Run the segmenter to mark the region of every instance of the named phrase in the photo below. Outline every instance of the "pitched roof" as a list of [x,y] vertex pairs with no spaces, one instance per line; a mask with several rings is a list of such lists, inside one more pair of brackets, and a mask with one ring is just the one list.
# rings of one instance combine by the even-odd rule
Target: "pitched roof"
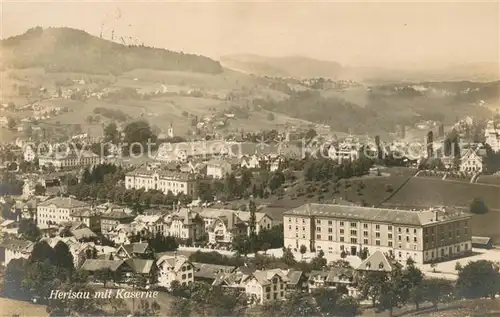
[[392,271],[392,267],[391,262],[381,251],[376,251],[371,255],[363,261],[361,263],[358,267],[357,270],[368,271],[377,271],[390,272]]
[[281,269],[272,269],[270,270],[263,270],[265,271],[258,270],[254,272],[250,275],[246,277],[245,276],[242,280],[243,283],[246,279],[253,277],[252,276],[256,279],[259,284],[263,285],[267,285],[272,283],[271,281],[274,277],[275,276],[279,276],[283,281],[287,282],[288,280],[286,276]]
[[216,279],[217,276],[221,273],[231,273],[235,271],[237,267],[233,266],[219,265],[193,262],[192,264],[194,265],[195,269],[194,276],[199,278]]
[[146,252],[149,245],[148,243],[131,243],[133,244],[122,245],[123,249],[130,255],[131,255],[135,253],[139,254],[143,254]]
[[303,274],[303,272],[302,271],[294,270],[289,270],[287,274],[288,282],[288,284],[293,285],[297,285],[300,280],[300,279]]
[[420,226],[439,221],[447,220],[451,219],[470,218],[471,215],[463,211],[456,209],[435,208],[421,211],[404,210],[369,207],[364,207],[352,205],[322,204],[309,203],[288,211],[283,215],[293,215],[310,217],[310,216],[330,218],[350,219],[360,221],[374,222]]
[[188,262],[188,260],[185,256],[179,255],[172,255],[174,256],[168,255],[164,255],[158,259],[156,264],[159,268],[163,263],[168,263],[169,267],[172,267],[174,271],[178,271],[182,266],[185,262]]
[[122,260],[113,260],[93,259],[86,259],[81,268],[82,270],[89,271],[94,271],[92,272],[109,269],[114,272],[115,271],[126,261]]
[[68,197],[54,197],[54,198],[44,201],[37,205],[40,206],[47,206],[54,205],[59,208],[78,208],[88,206],[88,203],[81,201]]
[[81,229],[72,230],[71,233],[75,238],[79,240],[79,239],[86,238],[97,237],[97,236],[91,229],[87,228],[79,228]]
[[[234,212],[241,220],[245,222],[249,222],[250,220],[250,211],[234,211]],[[270,218],[271,218],[270,216],[263,212],[256,212],[255,215],[257,224],[259,222],[266,216]]]
[[126,263],[132,268],[135,273],[145,274],[149,274],[150,273],[154,263],[154,260],[150,260],[134,258],[126,259]]
[[485,245],[489,243],[492,240],[491,237],[485,237],[475,236],[471,236],[472,244],[480,244]]

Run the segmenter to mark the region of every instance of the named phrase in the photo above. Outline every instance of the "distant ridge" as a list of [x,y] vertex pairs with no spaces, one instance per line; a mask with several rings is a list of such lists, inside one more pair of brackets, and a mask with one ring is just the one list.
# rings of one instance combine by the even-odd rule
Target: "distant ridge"
[[207,57],[191,54],[187,54],[161,49],[143,46],[127,46],[94,36],[84,31],[70,28],[46,28],[36,27],[29,30],[23,34],[5,39],[0,41],[0,53],[2,57],[0,64],[1,68],[20,68],[43,67],[46,71],[61,72],[80,72],[102,74],[118,74],[139,68],[207,73],[221,73],[223,69],[220,63]]
[[486,82],[500,80],[500,63],[467,63],[450,66],[444,66],[440,68],[416,69],[407,69],[376,67],[355,67],[347,65],[342,65],[336,62],[320,60],[299,56],[270,57],[248,54],[237,54],[220,57],[221,62],[224,67],[260,76],[306,78],[316,78],[321,77],[333,79],[347,79],[359,81],[378,83],[431,81],[462,81],[466,80],[480,82]]

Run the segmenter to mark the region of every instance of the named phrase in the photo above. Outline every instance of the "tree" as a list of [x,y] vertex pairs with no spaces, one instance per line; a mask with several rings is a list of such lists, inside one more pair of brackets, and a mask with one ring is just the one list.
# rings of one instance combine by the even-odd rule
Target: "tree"
[[67,244],[62,241],[60,241],[54,246],[53,251],[52,262],[55,266],[66,270],[70,273],[74,270],[74,266],[73,257],[69,249]]
[[261,250],[265,253],[263,254],[267,254],[267,250],[270,248],[270,243],[265,242],[265,244],[264,242],[261,246]]
[[290,266],[295,264],[296,262],[293,254],[290,248],[287,248],[283,247],[282,252],[283,252],[282,257],[283,262],[288,265]]
[[27,265],[27,260],[20,258],[22,259],[12,259],[7,266],[5,270],[5,274],[3,280],[3,295],[9,298],[20,299],[28,299],[28,296],[26,292],[22,287],[22,283]]
[[120,134],[118,131],[116,124],[117,123],[112,122],[106,126],[104,130],[104,140],[107,142],[112,142],[113,144],[117,144],[119,140]]
[[485,260],[477,260],[479,261],[470,262],[462,268],[458,275],[456,286],[457,288],[457,293],[464,298],[475,298],[490,297],[493,299],[500,289],[500,275],[498,271],[498,268],[493,262]]
[[436,309],[438,304],[438,303],[442,301],[447,297],[451,296],[453,292],[453,282],[445,279],[437,278],[431,278],[427,279],[424,279],[421,284],[421,290],[424,300],[431,302]]
[[34,194],[37,196],[44,195],[46,190],[46,189],[43,185],[39,184],[37,184],[35,185]]
[[384,291],[384,286],[388,281],[388,275],[384,272],[372,271],[368,271],[363,274],[359,280],[358,287],[361,297],[367,299],[371,299],[374,307],[376,302]]
[[235,250],[240,254],[244,255],[246,257],[251,250],[250,249],[250,242],[248,238],[244,235],[240,235],[233,239],[232,247]]
[[31,262],[43,262],[47,260],[51,261],[53,257],[53,250],[47,242],[47,241],[43,240],[36,243],[33,248],[32,252],[29,258],[30,263]]
[[18,233],[24,237],[26,239],[33,242],[38,240],[38,239],[41,235],[41,233],[39,229],[34,222],[30,219],[21,219],[20,221]]
[[169,312],[169,316],[178,317],[189,317],[192,315],[193,303],[191,300],[184,298],[177,298],[170,306]]
[[[146,121],[137,121],[127,124],[123,130],[124,134],[124,141],[129,147],[129,153],[136,153],[134,154],[144,153],[145,147],[147,147],[148,142],[152,143],[156,142],[156,135],[154,135],[150,126]],[[142,146],[131,146],[134,144],[139,144]]]
[[249,237],[251,245],[252,250],[257,237],[256,234],[256,205],[254,201],[250,199],[249,206],[249,210],[250,214],[249,221]]
[[299,251],[301,255],[301,258],[302,260],[304,255],[307,251],[307,247],[305,245],[301,245],[299,249]]
[[16,122],[14,118],[10,117],[8,119],[7,125],[8,129],[12,129],[10,130],[14,129],[15,125],[16,127]]
[[489,210],[484,201],[479,198],[474,198],[470,205],[469,210],[471,213],[478,214],[484,214],[488,212]]

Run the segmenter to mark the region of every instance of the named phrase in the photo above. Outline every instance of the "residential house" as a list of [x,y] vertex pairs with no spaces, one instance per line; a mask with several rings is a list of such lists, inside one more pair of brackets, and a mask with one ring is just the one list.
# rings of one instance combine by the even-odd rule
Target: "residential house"
[[204,222],[198,213],[194,212],[187,208],[182,208],[175,213],[167,215],[163,217],[164,225],[164,235],[179,238],[185,240],[197,241],[203,236],[204,232]]
[[261,167],[261,163],[257,155],[254,154],[249,156],[246,155],[242,156],[240,160],[241,161],[240,166],[242,168],[252,169],[259,168]]
[[194,269],[194,276],[195,280],[207,283],[212,285],[216,279],[220,274],[230,274],[236,271],[237,267],[232,266],[220,265],[201,263],[193,262]]
[[313,271],[309,273],[308,284],[308,289],[310,293],[311,293],[318,289],[323,289],[323,288],[340,290],[341,287],[342,293],[346,292],[345,293],[350,296],[356,296],[356,291],[354,275],[354,269],[344,268],[332,268],[328,271]]
[[274,269],[272,270],[263,270],[265,271],[258,270],[243,277],[240,283],[244,289],[245,293],[249,297],[251,302],[255,303],[262,304],[276,300],[285,300],[288,279],[281,269]]
[[206,175],[213,178],[218,179],[224,178],[227,174],[231,174],[232,170],[232,167],[230,163],[224,160],[210,160],[207,164],[207,168]]
[[37,226],[42,227],[46,227],[52,224],[59,224],[71,221],[71,216],[73,213],[90,207],[87,203],[68,197],[55,197],[45,201],[38,204],[36,216]]
[[146,234],[152,237],[156,236],[158,234],[163,234],[164,230],[163,218],[162,215],[148,215],[142,214],[144,215],[137,215],[131,225],[134,230],[137,234],[142,234],[142,235]]
[[[261,230],[265,229],[269,229],[274,225],[273,220],[268,214],[261,212],[255,212],[256,227],[255,230],[257,235]],[[235,215],[243,222],[248,226],[248,235],[250,232],[250,227],[249,229],[250,221],[250,217],[251,213],[248,211],[234,211]]]
[[[100,214],[100,224],[102,233],[107,234],[111,232],[121,224],[129,224],[133,222],[136,216],[130,209],[124,208],[115,208],[111,207]],[[98,207],[96,210],[103,209]]]
[[41,238],[44,240],[53,248],[60,242],[62,242],[66,244],[73,258],[73,263],[75,268],[79,268],[85,261],[88,257],[89,252],[92,252],[94,248],[94,243],[81,243],[74,237],[54,237],[52,238]]
[[177,281],[181,285],[186,285],[190,284],[194,282],[194,265],[190,262],[189,262],[188,258],[182,255],[175,255],[164,255],[159,258],[156,263],[158,270],[158,286],[170,289],[173,281]]
[[37,154],[31,145],[27,145],[24,149],[23,158],[24,156],[24,161],[29,162],[30,162],[34,161],[37,155]]
[[154,253],[152,249],[148,243],[144,243],[138,242],[140,243],[133,243],[125,245],[121,245],[116,251],[115,258],[126,259],[132,258],[151,259]]
[[20,222],[19,221],[11,220],[7,219],[0,224],[0,233],[5,233],[9,234],[16,235],[18,234]]
[[460,165],[459,167],[461,172],[472,174],[483,173],[486,169],[485,156],[486,154],[484,150],[477,149],[477,150],[470,148],[461,156],[460,161]]
[[493,120],[489,120],[486,127],[485,132],[485,139],[486,137],[485,143],[489,145],[493,152],[499,152],[500,150],[500,127],[497,125],[496,127]]
[[101,163],[101,157],[93,153],[88,151],[83,151],[77,152],[65,151],[67,152],[50,153],[46,155],[41,155],[39,158],[39,166],[42,167],[53,167],[57,170],[76,168],[78,167],[93,166],[97,165]]
[[99,231],[100,229],[100,215],[97,211],[92,209],[93,208],[84,208],[86,209],[77,210],[73,212],[70,216],[70,221],[75,222],[79,222],[85,224],[85,226],[93,230]]
[[0,251],[4,251],[0,253],[0,259],[3,260],[3,265],[6,266],[10,263],[11,260],[16,259],[25,258],[23,259],[28,259],[33,249],[34,243],[29,241],[15,238],[8,238],[3,240],[0,244]]
[[235,237],[242,235],[246,235],[247,231],[247,227],[243,221],[240,220],[232,210],[216,209],[205,209],[200,212],[200,214],[205,224],[205,230],[208,234],[209,238],[209,243],[214,244],[225,244],[230,245]]
[[126,245],[131,243],[131,238],[136,235],[130,224],[119,224],[113,231],[108,233],[108,236],[111,241],[117,245],[121,245],[124,244]]

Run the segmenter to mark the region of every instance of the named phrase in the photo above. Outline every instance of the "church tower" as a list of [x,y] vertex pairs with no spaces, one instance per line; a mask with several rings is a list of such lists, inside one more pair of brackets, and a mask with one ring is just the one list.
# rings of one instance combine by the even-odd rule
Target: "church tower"
[[173,138],[174,136],[174,131],[173,124],[171,123],[167,133],[169,138]]

